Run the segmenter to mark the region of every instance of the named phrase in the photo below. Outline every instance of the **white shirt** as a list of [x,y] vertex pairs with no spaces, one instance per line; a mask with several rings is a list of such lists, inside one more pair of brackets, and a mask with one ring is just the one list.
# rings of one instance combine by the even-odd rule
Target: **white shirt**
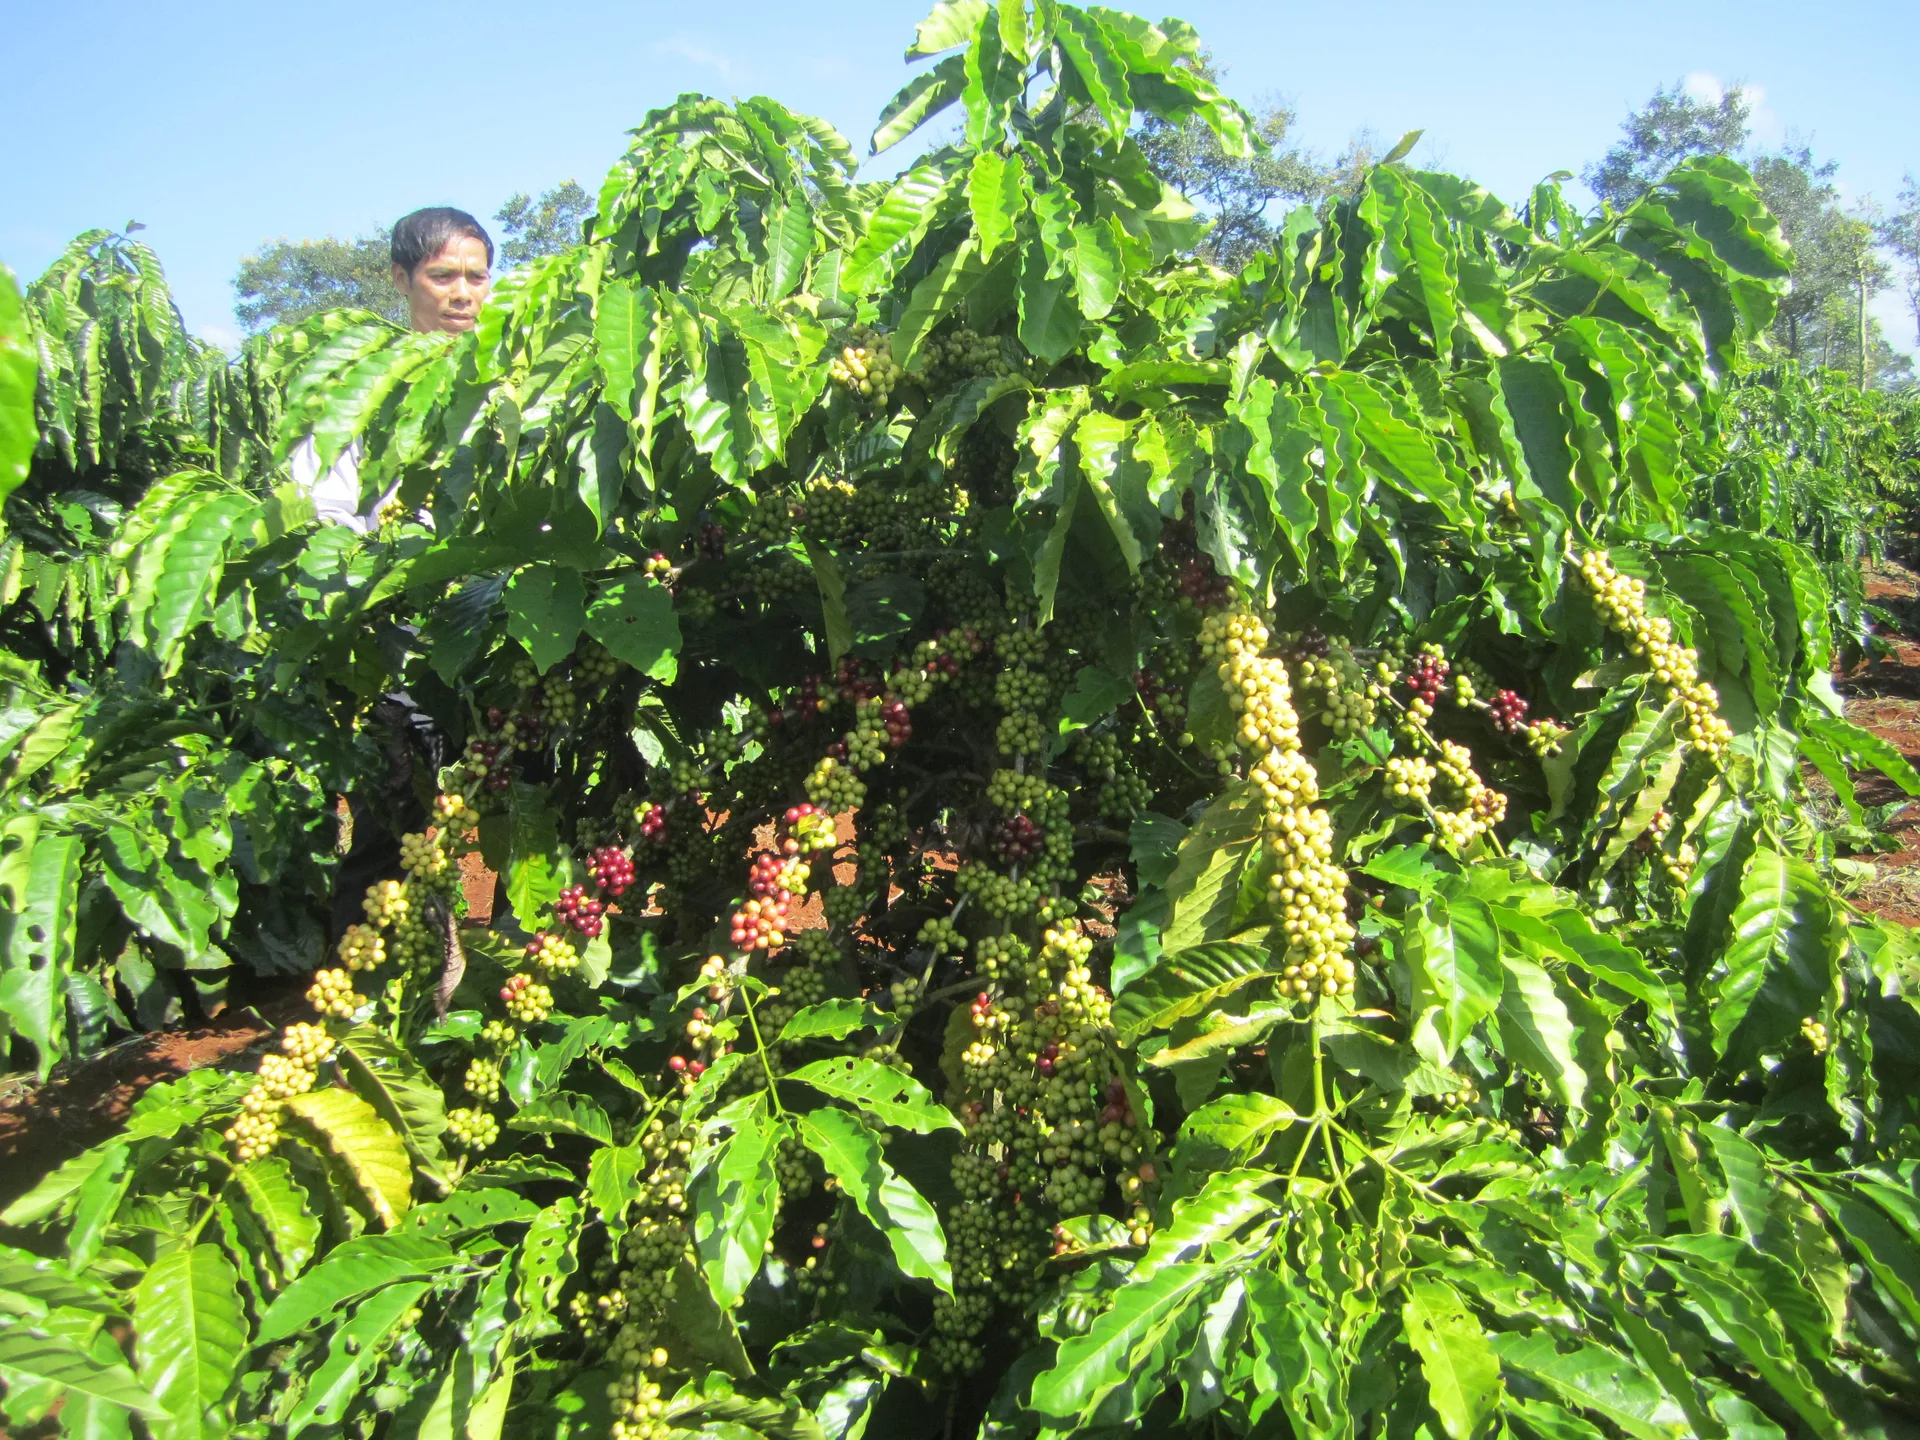
[[378,527],[378,512],[398,491],[397,483],[364,512],[359,509],[360,487],[359,466],[365,450],[357,437],[323,474],[319,472],[317,449],[312,436],[301,441],[289,457],[292,479],[313,501],[319,522],[345,525],[361,533],[370,533]]

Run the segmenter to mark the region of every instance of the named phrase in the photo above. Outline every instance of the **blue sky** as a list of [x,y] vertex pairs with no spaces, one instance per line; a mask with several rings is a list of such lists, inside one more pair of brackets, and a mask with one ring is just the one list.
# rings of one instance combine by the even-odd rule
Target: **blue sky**
[[[12,136],[0,198],[0,260],[30,278],[80,229],[141,220],[168,268],[190,327],[223,344],[237,337],[230,280],[239,258],[267,238],[360,234],[420,204],[455,203],[488,218],[508,195],[576,177],[592,190],[645,110],[685,89],[727,96],[764,93],[833,121],[862,145],[878,109],[906,75],[900,54],[924,8],[920,0],[691,4],[410,0],[295,5],[207,0],[0,0],[0,35]],[[1920,3],[1862,0],[1790,5],[1763,0],[1614,0],[1606,6],[1348,0],[1344,5],[1179,0],[1174,9],[1201,29],[1240,99],[1281,96],[1299,110],[1298,137],[1331,154],[1365,126],[1387,141],[1418,127],[1428,136],[1414,158],[1469,174],[1509,199],[1554,169],[1578,170],[1612,144],[1623,116],[1661,84],[1686,79],[1699,91],[1737,81],[1759,88],[1758,138],[1772,144],[1793,135],[1839,161],[1847,192],[1892,201],[1905,170],[1920,171],[1910,60],[1920,49]],[[1890,296],[1881,308],[1892,339],[1912,349],[1914,325]]]

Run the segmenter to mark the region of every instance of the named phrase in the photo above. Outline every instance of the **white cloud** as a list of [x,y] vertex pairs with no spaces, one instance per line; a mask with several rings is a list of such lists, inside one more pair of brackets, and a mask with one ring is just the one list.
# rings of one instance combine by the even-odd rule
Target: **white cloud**
[[[1760,149],[1771,149],[1783,143],[1787,137],[1786,127],[1779,117],[1767,104],[1767,90],[1763,85],[1741,81],[1736,83],[1741,90],[1749,108],[1748,121],[1751,133],[1751,144]],[[1694,71],[1685,76],[1681,83],[1682,94],[1699,104],[1718,105],[1731,87],[1712,71]]]
[[1749,124],[1751,132],[1751,143],[1760,148],[1775,148],[1787,140],[1787,129],[1781,118],[1767,103],[1767,91],[1763,85],[1749,84],[1743,87],[1749,106]]
[[652,42],[649,51],[656,56],[676,58],[696,67],[711,70],[730,85],[739,83],[748,72],[729,56],[714,50],[687,36],[682,35]]
[[198,338],[221,349],[231,352],[241,344],[245,337],[241,331],[225,324],[217,323],[208,323],[198,326]]
[[1687,75],[1682,82],[1683,93],[1698,104],[1718,105],[1725,94],[1725,87],[1717,75],[1705,71],[1697,71]]

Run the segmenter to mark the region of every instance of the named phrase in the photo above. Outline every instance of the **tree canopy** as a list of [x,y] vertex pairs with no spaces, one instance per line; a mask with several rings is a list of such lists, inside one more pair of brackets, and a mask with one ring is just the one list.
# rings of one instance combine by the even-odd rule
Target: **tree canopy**
[[252,334],[280,325],[293,325],[331,309],[350,308],[370,311],[396,323],[405,323],[407,304],[391,281],[388,231],[383,228],[359,239],[275,240],[243,259],[234,278],[236,318]]
[[564,251],[581,242],[583,222],[594,212],[594,200],[575,180],[569,179],[533,198],[523,192],[511,196],[494,217],[500,224],[499,256],[503,268],[518,266]]
[[1846,207],[1835,182],[1839,162],[1817,159],[1809,145],[1793,139],[1771,151],[1752,145],[1750,98],[1741,86],[1731,86],[1715,99],[1701,98],[1679,84],[1661,88],[1622,124],[1622,139],[1582,176],[1601,201],[1619,208],[1643,196],[1655,179],[1684,159],[1715,154],[1743,159],[1794,253],[1794,276],[1768,337],[1787,359],[1849,370],[1864,384],[1900,382],[1911,374],[1911,360],[1889,344],[1869,306],[1895,282],[1895,267],[1876,247],[1884,243],[1900,256],[1901,222],[1878,228],[1871,204]]

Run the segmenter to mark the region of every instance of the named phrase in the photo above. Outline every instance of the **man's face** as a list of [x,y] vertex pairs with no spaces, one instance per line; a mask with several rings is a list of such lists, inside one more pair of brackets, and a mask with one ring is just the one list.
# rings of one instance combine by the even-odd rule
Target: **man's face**
[[392,266],[393,283],[409,300],[411,329],[423,332],[444,331],[457,333],[472,329],[490,288],[490,271],[485,243],[471,236],[458,236],[450,240],[439,254],[422,262],[410,275],[401,265]]

